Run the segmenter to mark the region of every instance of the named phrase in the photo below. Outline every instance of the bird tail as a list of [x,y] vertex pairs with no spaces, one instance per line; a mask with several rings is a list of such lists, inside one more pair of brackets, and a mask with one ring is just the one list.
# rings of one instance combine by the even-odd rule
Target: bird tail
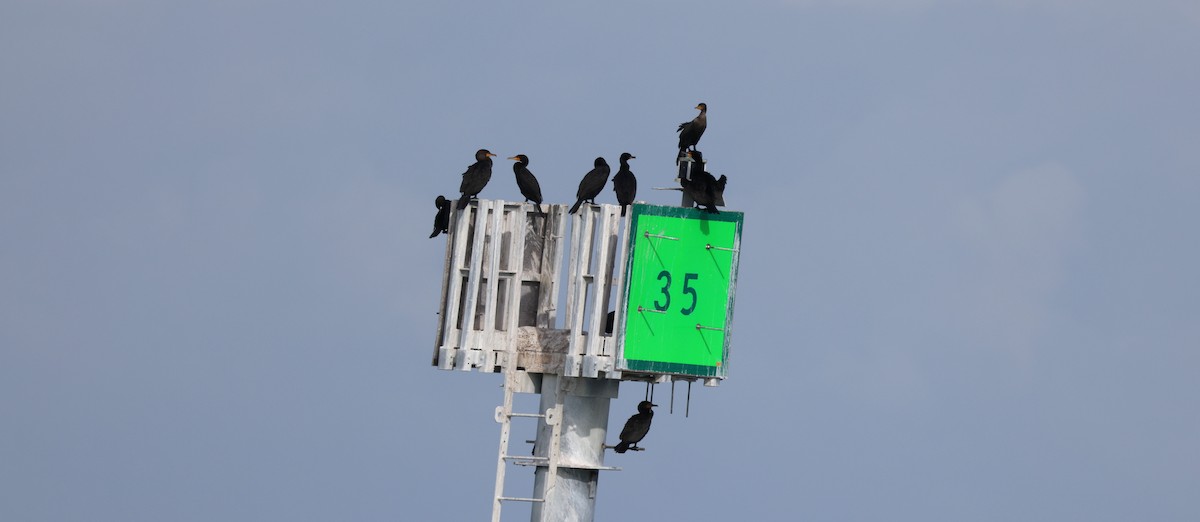
[[621,215],[623,218],[626,214],[626,211],[628,207],[628,205],[622,205],[621,210]]
[[630,448],[630,443],[626,441],[621,441],[618,445],[614,447],[614,451],[618,453],[624,453]]
[[470,202],[471,196],[465,193],[464,193],[458,202],[457,207],[458,210],[462,210],[466,208]]
[[434,238],[438,236],[442,231],[442,230],[436,227],[435,227],[429,238]]
[[569,211],[569,214],[574,214],[578,210],[580,206],[585,200],[583,199],[578,199],[576,203],[573,205]]

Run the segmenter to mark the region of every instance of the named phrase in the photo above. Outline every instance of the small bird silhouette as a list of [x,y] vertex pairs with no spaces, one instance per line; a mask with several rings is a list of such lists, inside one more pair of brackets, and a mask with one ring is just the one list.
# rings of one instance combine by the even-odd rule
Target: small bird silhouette
[[618,202],[622,207],[621,212],[621,216],[625,216],[627,208],[634,200],[636,196],[637,182],[636,178],[629,168],[628,160],[637,158],[631,154],[625,151],[620,157],[620,167],[618,172],[613,178],[613,188],[617,198]]
[[724,203],[723,192],[727,183],[727,177],[723,174],[719,180],[704,170],[702,154],[700,151],[689,151],[685,153],[693,159],[693,165],[692,180],[681,179],[680,183],[685,193],[694,200],[697,206],[703,206],[705,211],[709,213],[719,213],[716,206]]
[[543,200],[539,183],[537,179],[528,168],[529,162],[529,158],[522,153],[507,159],[518,161],[513,166],[516,181],[519,188],[526,201],[533,202],[539,214],[545,214],[540,205]]
[[457,208],[461,210],[467,207],[471,199],[478,195],[491,179],[492,162],[490,158],[496,156],[485,149],[480,149],[475,154],[476,162],[470,166],[464,173],[460,188],[462,195],[458,202]]
[[429,237],[433,238],[442,233],[448,233],[449,219],[451,204],[444,196],[440,195],[435,199],[435,204],[438,209],[434,222],[434,227],[433,231]]
[[637,445],[648,433],[650,428],[654,413],[651,408],[657,406],[649,401],[641,401],[638,405],[638,413],[630,417],[627,421],[619,437],[621,441],[614,449],[617,453],[625,453],[628,449],[640,450]]
[[699,103],[695,108],[701,111],[693,120],[680,124],[677,130],[679,134],[679,153],[677,157],[677,163],[685,154],[686,150],[690,147],[694,150],[704,132],[705,132],[707,123],[706,116],[707,107],[706,103]]
[[584,201],[590,201],[591,204],[595,204],[594,198],[599,194],[607,183],[610,170],[609,166],[603,157],[597,157],[594,162],[594,168],[585,175],[579,185],[577,192],[577,202],[570,208],[569,213],[574,214]]

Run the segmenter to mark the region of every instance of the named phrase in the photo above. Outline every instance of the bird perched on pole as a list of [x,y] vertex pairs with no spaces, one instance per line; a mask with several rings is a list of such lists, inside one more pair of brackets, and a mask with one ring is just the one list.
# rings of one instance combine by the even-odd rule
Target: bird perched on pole
[[677,130],[679,134],[679,153],[677,157],[677,164],[680,157],[684,157],[685,153],[689,147],[694,150],[705,130],[707,125],[706,116],[707,107],[706,103],[699,103],[696,107],[701,112],[693,120],[680,124]]
[[610,170],[609,166],[603,157],[597,157],[594,162],[594,168],[585,175],[579,185],[577,192],[577,201],[568,212],[572,214],[575,213],[584,201],[588,201],[592,204],[595,204],[594,198],[599,194],[607,183]]
[[492,157],[497,156],[486,149],[480,149],[475,154],[476,162],[466,169],[460,187],[461,196],[456,207],[460,210],[464,209],[468,206],[470,199],[475,198],[490,181],[492,168]]
[[627,421],[619,437],[621,441],[614,449],[617,453],[625,453],[627,450],[632,449],[639,451],[637,444],[648,434],[654,413],[652,407],[658,406],[648,401],[641,401],[638,405],[638,413],[630,417]]
[[693,159],[693,170],[691,179],[681,179],[680,183],[686,194],[699,206],[703,206],[705,211],[712,213],[719,213],[715,206],[724,204],[723,193],[728,179],[724,174],[718,180],[710,173],[704,170],[702,154],[700,151],[688,151],[686,154]]
[[621,216],[625,216],[628,205],[632,204],[636,196],[637,184],[636,178],[629,168],[628,160],[637,158],[631,154],[625,151],[620,157],[620,165],[618,173],[613,178],[613,189],[616,194],[618,202],[621,206]]
[[507,159],[518,161],[513,166],[516,181],[521,193],[527,202],[533,202],[539,214],[545,214],[540,205],[543,200],[539,183],[537,179],[528,168],[529,162],[529,158],[522,153]]
[[449,200],[440,194],[435,200],[435,204],[438,209],[434,222],[434,228],[432,234],[428,237],[433,238],[440,234],[448,232],[450,208],[451,204]]

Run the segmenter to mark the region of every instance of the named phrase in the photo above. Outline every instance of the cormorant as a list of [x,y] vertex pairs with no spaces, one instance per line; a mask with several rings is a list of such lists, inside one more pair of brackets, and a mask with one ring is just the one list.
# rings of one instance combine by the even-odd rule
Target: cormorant
[[603,157],[597,157],[594,162],[594,168],[585,175],[581,181],[577,193],[577,201],[568,212],[572,214],[575,213],[584,201],[590,201],[591,204],[595,204],[594,198],[599,195],[603,188],[607,184],[610,171],[609,166]]
[[614,449],[618,453],[624,453],[632,447],[636,450],[640,449],[637,445],[647,434],[650,428],[654,413],[651,408],[658,405],[653,404],[649,401],[641,401],[638,405],[638,413],[629,418],[619,436],[621,441]]
[[543,200],[539,183],[536,178],[527,167],[529,164],[529,158],[522,153],[507,159],[518,161],[513,166],[514,171],[517,184],[526,201],[530,201],[534,203],[535,207],[540,214],[546,214],[542,210],[540,206]]
[[703,161],[702,154],[698,151],[688,151],[687,155],[693,158],[692,180],[681,179],[680,182],[683,189],[694,201],[698,206],[703,205],[706,212],[713,213],[719,213],[715,206],[723,203],[723,192],[727,182],[727,177],[723,174],[719,180],[703,169]]
[[440,194],[435,200],[435,204],[438,209],[434,222],[434,228],[432,234],[428,237],[433,238],[440,234],[448,232],[449,221],[449,217],[451,205],[450,201]]
[[484,149],[480,149],[475,154],[476,162],[463,173],[463,179],[460,186],[461,197],[458,202],[457,208],[461,210],[467,207],[470,200],[478,195],[490,180],[492,165],[491,157],[497,156]]
[[620,215],[625,216],[628,205],[632,204],[636,196],[637,182],[636,178],[629,168],[628,160],[637,158],[626,151],[620,157],[620,167],[618,172],[613,178],[613,188],[619,203],[622,207]]
[[706,103],[699,103],[695,108],[702,112],[691,121],[680,124],[677,130],[679,134],[679,153],[676,159],[683,157],[686,151],[689,147],[694,149],[706,129],[706,113],[707,107]]

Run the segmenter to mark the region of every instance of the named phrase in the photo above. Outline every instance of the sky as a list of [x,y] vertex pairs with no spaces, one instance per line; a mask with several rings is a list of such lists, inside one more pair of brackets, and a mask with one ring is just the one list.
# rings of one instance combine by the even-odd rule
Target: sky
[[[548,202],[567,203],[595,157],[631,152],[645,202],[673,205],[677,194],[644,190],[671,183],[677,126],[707,102],[709,127],[700,144],[712,173],[728,175],[727,209],[746,212],[729,376],[718,388],[694,387],[688,417],[661,408],[642,452],[608,456],[598,489],[596,520],[1027,521],[1200,520],[1200,209],[1200,6],[1189,0],[902,0],[387,2],[6,0],[0,14],[0,521],[482,520],[489,516],[499,429],[491,415],[503,397],[498,376],[431,368],[445,237],[429,239],[437,194],[452,195],[478,147],[500,154],[484,198],[521,200],[505,157],[527,153]],[[611,428],[633,413],[645,387],[630,382],[612,404]],[[533,484],[529,470],[513,468],[509,484],[517,494]],[[506,510],[505,520],[527,520],[520,506]]]

